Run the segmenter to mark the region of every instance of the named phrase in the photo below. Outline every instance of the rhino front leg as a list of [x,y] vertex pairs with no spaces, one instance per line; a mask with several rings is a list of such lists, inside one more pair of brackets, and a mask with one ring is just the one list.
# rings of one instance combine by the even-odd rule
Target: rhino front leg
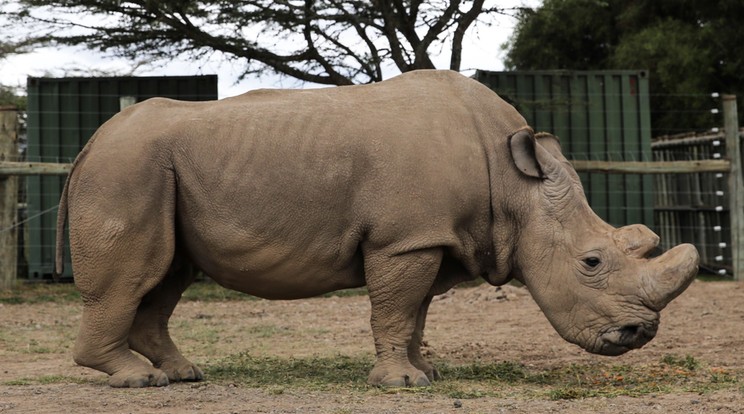
[[168,328],[168,323],[172,313],[186,288],[193,283],[197,272],[189,265],[182,266],[174,265],[164,281],[146,295],[138,308],[129,336],[128,341],[130,348],[146,357],[152,362],[153,366],[165,372],[170,381],[198,381],[203,379],[203,372],[180,353],[170,336]]
[[419,326],[423,331],[423,323],[418,322],[420,314],[441,263],[442,253],[440,249],[428,249],[396,255],[374,254],[365,255],[365,270],[371,305],[371,324],[376,350],[376,363],[367,381],[372,385],[393,386],[427,386],[431,384],[426,372],[427,366],[417,367],[414,362],[421,364],[420,349],[418,353],[419,358],[416,362],[409,359],[411,346],[420,347],[420,334],[415,332]]
[[408,348],[408,357],[410,361],[415,367],[424,372],[429,380],[432,381],[441,379],[441,376],[434,366],[424,358],[421,352],[421,347],[423,343],[423,334],[425,327],[425,323],[429,306],[432,300],[432,296],[428,295],[424,300],[419,309],[416,322],[416,327],[413,333],[411,341]]

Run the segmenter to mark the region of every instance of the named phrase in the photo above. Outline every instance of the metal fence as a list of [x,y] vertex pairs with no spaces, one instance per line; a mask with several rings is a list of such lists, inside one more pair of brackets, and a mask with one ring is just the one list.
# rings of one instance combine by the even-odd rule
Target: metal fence
[[[563,152],[568,159],[580,161],[651,161],[651,131],[649,83],[647,71],[637,70],[569,71],[542,70],[506,72],[477,71],[475,78],[489,87],[517,108],[534,130],[550,132],[559,137]],[[610,224],[620,226],[632,223],[641,223],[653,228],[653,180],[651,176],[639,174],[616,174],[580,172],[589,202],[597,214]]]
[[[697,172],[686,174],[658,174],[655,181],[655,217],[656,227],[665,249],[683,242],[695,243],[700,253],[702,266],[710,271],[725,275],[733,273],[733,253],[731,241],[731,216],[732,194],[728,172]],[[651,145],[655,161],[681,161],[722,160],[728,157],[725,133],[721,131],[704,133],[692,133],[658,137]]]
[[[127,106],[155,96],[192,101],[217,100],[217,75],[198,76],[68,78],[28,78],[28,145],[25,160],[37,162],[70,163],[101,124]],[[28,221],[25,234],[28,241],[24,250],[27,255],[28,277],[38,279],[49,278],[53,272],[56,208],[65,180],[65,175],[44,175],[36,174],[26,177],[27,201],[27,216],[33,218]],[[69,246],[66,246],[65,277],[72,277]]]

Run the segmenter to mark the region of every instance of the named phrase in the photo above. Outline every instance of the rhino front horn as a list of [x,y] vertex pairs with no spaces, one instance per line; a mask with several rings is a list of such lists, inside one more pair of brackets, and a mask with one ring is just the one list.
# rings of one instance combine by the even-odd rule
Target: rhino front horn
[[642,287],[647,297],[647,304],[652,310],[660,311],[670,302],[685,290],[695,278],[698,272],[699,256],[697,249],[692,244],[683,244],[673,248],[662,255],[652,260],[650,271],[643,276]]

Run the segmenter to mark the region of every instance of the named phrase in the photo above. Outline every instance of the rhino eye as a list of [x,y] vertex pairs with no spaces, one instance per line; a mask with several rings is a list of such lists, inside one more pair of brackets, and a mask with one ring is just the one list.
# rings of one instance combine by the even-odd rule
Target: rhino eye
[[583,263],[589,268],[595,268],[601,264],[601,260],[599,258],[595,257],[588,257],[584,259],[583,258]]

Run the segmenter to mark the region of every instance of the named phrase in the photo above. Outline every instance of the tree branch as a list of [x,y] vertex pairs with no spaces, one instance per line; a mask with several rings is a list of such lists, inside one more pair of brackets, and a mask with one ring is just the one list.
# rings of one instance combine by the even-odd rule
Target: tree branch
[[467,30],[482,12],[484,0],[475,0],[470,10],[459,17],[456,21],[456,28],[453,36],[452,43],[450,65],[451,70],[459,71],[460,69],[462,56],[462,43]]
[[452,34],[453,57],[449,67],[459,67],[463,34],[479,16],[484,0],[477,0],[467,13],[460,12],[461,0],[428,2],[421,0],[320,0],[299,2],[295,0],[244,0],[237,2],[222,0],[8,0],[0,4],[0,18],[4,28],[10,25],[39,45],[77,45],[99,50],[112,55],[140,61],[144,58],[163,61],[178,56],[204,58],[209,52],[219,52],[227,59],[238,59],[245,62],[244,74],[270,71],[308,82],[331,85],[378,81],[383,79],[382,67],[393,63],[401,72],[423,68],[435,68],[430,56],[432,45],[441,44]]

